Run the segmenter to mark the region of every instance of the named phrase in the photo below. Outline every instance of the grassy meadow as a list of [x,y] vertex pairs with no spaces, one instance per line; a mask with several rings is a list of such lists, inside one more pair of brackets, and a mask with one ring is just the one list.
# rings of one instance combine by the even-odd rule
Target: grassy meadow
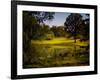
[[[59,37],[61,38],[55,38],[51,40],[31,40],[32,45],[31,43],[31,45],[33,49],[32,48],[33,53],[32,52],[30,57],[34,59],[31,60],[31,63],[24,66],[25,68],[29,67],[27,68],[33,68],[33,67],[35,68],[42,67],[40,68],[45,67],[53,67],[60,66],[58,67],[65,66],[76,66],[89,65],[89,55],[88,51],[89,53],[88,49],[86,52],[86,49],[89,43],[88,41],[82,42],[81,43],[79,39],[76,40],[76,42],[75,44],[73,39],[67,39],[63,37]],[[38,54],[38,58],[37,56],[36,58],[37,55],[34,55],[34,54]]]

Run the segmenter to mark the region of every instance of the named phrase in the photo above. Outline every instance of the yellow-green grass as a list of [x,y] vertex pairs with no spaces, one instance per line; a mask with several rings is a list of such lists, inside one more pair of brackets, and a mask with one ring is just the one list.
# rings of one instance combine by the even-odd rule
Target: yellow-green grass
[[82,46],[87,46],[89,43],[89,41],[85,41],[81,42],[78,40],[77,41],[75,44],[75,45]]
[[74,42],[74,40],[72,39],[68,39],[61,37],[59,38],[54,38],[51,40],[32,40],[32,43],[37,44],[58,44],[65,43]]
[[89,42],[87,41],[80,42],[79,38],[78,40],[77,38],[76,43],[74,43],[74,39],[64,38],[65,37],[60,37],[58,38],[54,38],[51,40],[31,40],[32,44],[48,44],[52,45],[61,44],[66,44],[70,45],[68,44],[72,45],[85,46],[87,46]]
[[65,48],[72,49],[74,47],[72,46],[59,46],[53,45],[52,48]]

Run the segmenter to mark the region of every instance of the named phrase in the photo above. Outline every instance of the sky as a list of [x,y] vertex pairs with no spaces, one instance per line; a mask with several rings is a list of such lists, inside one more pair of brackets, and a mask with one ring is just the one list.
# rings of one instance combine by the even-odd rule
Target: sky
[[71,13],[66,13],[62,12],[64,13],[60,12],[56,12],[54,16],[54,19],[50,21],[45,21],[45,24],[49,25],[50,27],[55,26],[61,26],[65,24],[63,23],[67,20],[66,19],[70,14]]
[[[50,21],[48,21],[48,20],[44,22],[45,24],[51,26],[49,27],[56,26],[63,26],[65,21],[66,21],[66,19],[70,14],[71,13],[61,12],[55,12],[54,19],[53,19]],[[86,18],[85,14],[80,14],[84,17],[82,18]]]

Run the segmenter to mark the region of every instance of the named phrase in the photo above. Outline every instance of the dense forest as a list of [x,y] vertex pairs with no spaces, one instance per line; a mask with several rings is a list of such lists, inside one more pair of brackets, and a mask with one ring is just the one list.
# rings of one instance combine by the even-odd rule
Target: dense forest
[[62,25],[52,25],[52,26],[45,24],[46,21],[50,21],[52,22],[55,18],[55,16],[57,12],[49,12],[27,11],[23,11],[23,68],[33,68],[51,67],[68,66],[74,66],[89,65],[89,14],[83,14],[85,15],[78,13],[70,13],[66,18]]

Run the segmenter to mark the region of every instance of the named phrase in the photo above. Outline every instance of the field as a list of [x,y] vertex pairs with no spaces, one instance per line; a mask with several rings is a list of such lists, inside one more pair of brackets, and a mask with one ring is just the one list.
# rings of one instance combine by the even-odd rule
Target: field
[[32,40],[32,44],[53,44],[51,45],[56,44],[70,44],[68,43],[75,45],[83,46],[87,46],[88,42],[89,41],[81,42],[80,43],[80,39],[77,39],[75,44],[74,42],[74,39],[64,38],[65,37],[61,37],[59,38],[55,38],[51,40]]
[[29,64],[24,65],[24,68],[35,68],[42,67],[40,68],[45,67],[54,67],[59,66],[57,67],[64,66],[76,66],[89,65],[89,53],[88,46],[89,42],[87,41],[82,41],[81,43],[80,39],[77,39],[75,44],[74,42],[74,39],[70,39],[62,37],[58,37],[60,38],[55,38],[51,40],[31,40],[32,51],[31,51],[32,53],[28,56],[26,57],[29,58],[30,58],[30,62],[27,63]]

